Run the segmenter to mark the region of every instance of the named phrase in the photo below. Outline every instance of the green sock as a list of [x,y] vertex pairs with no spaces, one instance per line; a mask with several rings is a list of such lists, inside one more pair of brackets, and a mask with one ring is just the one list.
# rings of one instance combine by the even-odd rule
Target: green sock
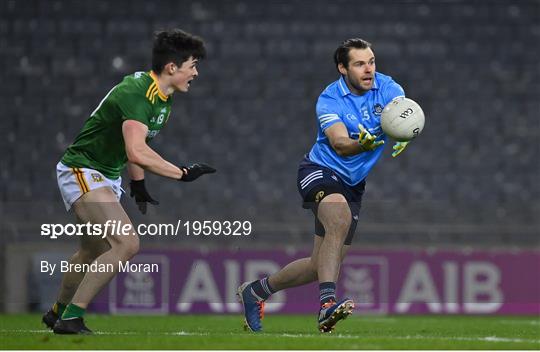
[[57,301],[53,306],[52,309],[53,312],[57,314],[57,315],[61,317],[66,308],[66,305]]
[[77,318],[82,318],[85,312],[85,309],[82,308],[72,303],[71,302],[66,308],[61,318],[64,319]]

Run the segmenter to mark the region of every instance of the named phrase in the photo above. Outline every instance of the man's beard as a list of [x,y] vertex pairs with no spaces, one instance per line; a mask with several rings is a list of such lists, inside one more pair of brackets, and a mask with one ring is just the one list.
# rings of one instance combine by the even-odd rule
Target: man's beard
[[368,88],[364,88],[359,81],[356,81],[352,79],[349,76],[349,82],[353,88],[357,91],[362,92],[364,92],[370,89],[368,86]]

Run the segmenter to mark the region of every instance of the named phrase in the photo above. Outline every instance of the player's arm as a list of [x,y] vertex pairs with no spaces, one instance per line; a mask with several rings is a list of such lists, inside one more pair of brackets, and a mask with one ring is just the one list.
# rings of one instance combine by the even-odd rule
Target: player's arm
[[127,163],[127,168],[130,179],[133,180],[137,181],[139,180],[143,180],[145,175],[144,173],[144,169],[137,165],[137,164],[130,162]]
[[145,124],[135,120],[125,120],[122,125],[122,131],[124,139],[126,152],[129,162],[136,165],[142,169],[147,170],[158,175],[178,180],[181,179],[184,173],[180,168],[165,160],[147,145],[146,139],[148,128]]
[[189,166],[182,166],[178,167],[165,160],[147,145],[146,139],[148,128],[144,123],[134,120],[127,119],[122,123],[122,131],[124,139],[126,152],[129,162],[138,166],[143,169],[158,175],[171,178],[182,181],[189,182],[193,181],[205,174],[216,173],[215,169],[203,163],[196,163]]
[[131,180],[130,183],[130,196],[135,198],[135,201],[138,207],[142,214],[146,214],[147,210],[147,203],[154,205],[159,205],[159,202],[152,197],[148,192],[145,185],[144,175],[144,169],[137,165],[131,162],[128,162],[127,167],[129,176]]
[[319,126],[329,140],[330,144],[336,153],[340,156],[350,156],[359,154],[363,152],[370,151],[383,144],[385,141],[376,141],[376,137],[371,135],[363,126],[359,125],[359,140],[350,139],[347,128],[340,118],[341,105],[334,98],[325,91],[321,95],[317,101],[316,110]]
[[337,122],[327,128],[324,132],[328,138],[331,145],[338,155],[343,156],[350,156],[373,150],[384,143],[384,141],[376,141],[376,137],[372,135],[361,125],[359,125],[360,132],[359,139],[355,140],[350,138],[346,127],[343,122]]

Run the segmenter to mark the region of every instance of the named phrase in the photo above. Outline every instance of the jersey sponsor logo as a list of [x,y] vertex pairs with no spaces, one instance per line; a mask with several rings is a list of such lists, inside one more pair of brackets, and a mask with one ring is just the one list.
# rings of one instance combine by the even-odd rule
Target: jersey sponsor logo
[[139,79],[145,72],[143,71],[139,71],[134,73],[134,77],[135,79]]

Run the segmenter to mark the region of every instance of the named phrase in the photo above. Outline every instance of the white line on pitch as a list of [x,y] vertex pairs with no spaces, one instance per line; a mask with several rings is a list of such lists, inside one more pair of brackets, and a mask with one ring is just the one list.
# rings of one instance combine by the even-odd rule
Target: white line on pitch
[[[492,336],[482,337],[451,337],[429,336],[416,335],[414,336],[406,335],[408,336],[397,336],[385,337],[385,339],[406,340],[412,340],[416,339],[421,340],[430,339],[437,340],[460,341],[474,341],[497,342],[529,343],[540,343],[540,340],[534,339],[530,339],[508,338]],[[351,335],[339,334],[334,335],[325,335],[332,338],[345,339],[358,339],[377,338],[375,337],[368,337]],[[309,338],[316,335],[304,334],[288,334],[286,333],[279,335],[284,337],[301,338]]]
[[[452,341],[472,341],[495,342],[528,343],[540,343],[540,340],[536,339],[531,339],[509,338],[493,336],[479,337],[448,337],[434,336],[412,335],[407,335],[405,336],[393,336],[385,337],[385,339],[404,340],[427,340],[425,339]],[[144,334],[140,332],[134,332],[130,331],[126,332],[115,332],[95,331],[94,335],[159,335],[182,336],[207,336],[211,334],[207,333],[202,333],[181,331],[175,332],[148,332]],[[50,333],[50,330],[41,329],[41,330],[33,329],[35,330],[17,329],[12,330],[6,329],[1,329],[0,333]],[[378,338],[376,337],[370,337],[342,334],[329,335],[325,335],[327,337],[339,339],[365,339]],[[293,334],[286,333],[278,335],[282,337],[299,338],[311,338],[322,335],[316,334]],[[276,336],[273,334],[262,334],[268,336]],[[235,333],[229,333],[229,335],[238,335]]]

